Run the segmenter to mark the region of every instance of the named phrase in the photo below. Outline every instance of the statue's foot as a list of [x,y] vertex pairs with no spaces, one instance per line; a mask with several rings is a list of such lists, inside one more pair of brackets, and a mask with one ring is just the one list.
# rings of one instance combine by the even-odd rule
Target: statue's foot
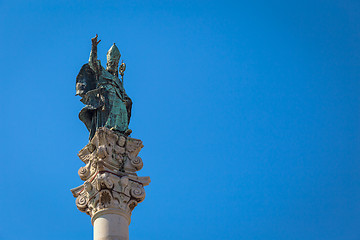
[[130,129],[128,129],[123,133],[127,136],[129,136],[132,132],[132,130]]

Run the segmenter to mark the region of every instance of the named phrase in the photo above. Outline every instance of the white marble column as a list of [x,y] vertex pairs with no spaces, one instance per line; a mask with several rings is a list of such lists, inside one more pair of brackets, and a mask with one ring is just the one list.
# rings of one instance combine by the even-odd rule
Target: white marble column
[[94,235],[94,240],[129,240],[129,222],[127,218],[125,216],[117,214],[104,214],[93,219]]

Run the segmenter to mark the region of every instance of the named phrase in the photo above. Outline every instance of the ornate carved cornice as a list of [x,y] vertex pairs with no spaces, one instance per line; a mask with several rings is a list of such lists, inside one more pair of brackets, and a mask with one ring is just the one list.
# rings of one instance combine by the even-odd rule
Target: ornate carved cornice
[[86,213],[91,216],[93,222],[96,217],[103,214],[114,213],[126,216],[130,224],[131,213],[137,204],[143,201],[145,197],[145,191],[144,187],[150,183],[150,177],[138,177],[135,171],[139,171],[143,165],[142,159],[137,156],[143,146],[142,141],[138,139],[128,137],[104,127],[98,129],[90,142],[79,152],[78,156],[86,164],[78,170],[79,177],[85,182],[82,185],[71,190],[76,200],[76,204],[79,210]]

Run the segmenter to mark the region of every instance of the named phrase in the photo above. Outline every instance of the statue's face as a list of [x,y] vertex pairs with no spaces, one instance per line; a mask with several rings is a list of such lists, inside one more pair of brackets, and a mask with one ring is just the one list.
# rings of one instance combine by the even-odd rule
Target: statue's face
[[112,74],[116,74],[117,73],[118,63],[117,61],[108,61],[106,65],[107,65],[107,66],[106,70]]

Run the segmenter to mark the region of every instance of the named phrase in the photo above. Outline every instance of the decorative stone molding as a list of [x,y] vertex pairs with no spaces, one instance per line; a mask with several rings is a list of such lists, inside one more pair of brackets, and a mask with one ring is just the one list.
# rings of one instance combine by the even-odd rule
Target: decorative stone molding
[[144,187],[150,183],[150,177],[138,177],[136,172],[142,168],[143,162],[141,158],[137,156],[143,146],[141,140],[128,137],[104,127],[97,130],[94,136],[88,144],[78,153],[78,157],[86,164],[78,170],[79,177],[85,182],[82,185],[71,190],[76,200],[76,205],[79,210],[86,213],[93,219],[103,214],[114,213],[125,216],[130,224],[131,211],[145,198],[145,191]]

